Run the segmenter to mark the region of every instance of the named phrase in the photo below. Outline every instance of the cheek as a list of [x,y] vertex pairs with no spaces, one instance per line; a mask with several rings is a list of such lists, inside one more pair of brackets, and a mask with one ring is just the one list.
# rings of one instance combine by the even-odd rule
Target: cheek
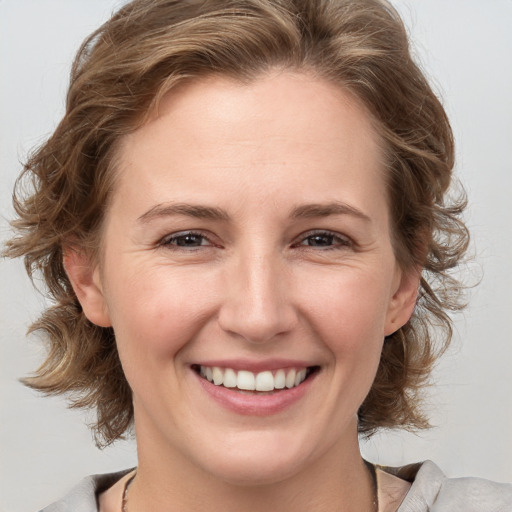
[[309,286],[309,293],[301,293],[308,299],[303,305],[305,315],[309,315],[312,323],[330,340],[330,344],[338,348],[344,348],[349,351],[356,350],[362,345],[368,346],[368,343],[380,344],[384,337],[386,315],[389,302],[389,287],[387,281],[379,276],[363,270],[334,273],[322,279],[317,278],[313,286]]
[[368,271],[340,275],[335,282],[333,276],[321,286],[321,281],[309,302],[310,314],[310,324],[314,325],[316,332],[323,344],[331,352],[332,389],[338,390],[335,394],[339,403],[346,403],[349,411],[356,411],[368,393],[375,377],[379,363],[383,345],[389,288],[386,280]]
[[174,272],[169,268],[156,267],[145,271],[142,265],[136,266],[132,272],[126,272],[126,267],[118,266],[125,270],[122,275],[114,270],[110,273],[107,301],[121,357],[159,361],[175,354],[191,339],[208,316],[212,306],[212,300],[204,292],[204,281],[193,273]]

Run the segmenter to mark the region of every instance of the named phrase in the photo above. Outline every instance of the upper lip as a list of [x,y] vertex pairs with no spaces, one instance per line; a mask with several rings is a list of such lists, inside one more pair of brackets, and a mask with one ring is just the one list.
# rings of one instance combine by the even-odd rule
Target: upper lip
[[255,360],[240,358],[242,359],[226,359],[204,360],[195,362],[192,366],[218,367],[223,368],[230,368],[234,370],[246,370],[255,373],[266,371],[270,371],[289,368],[308,368],[306,367],[317,366],[310,361],[299,360],[295,359],[277,359]]

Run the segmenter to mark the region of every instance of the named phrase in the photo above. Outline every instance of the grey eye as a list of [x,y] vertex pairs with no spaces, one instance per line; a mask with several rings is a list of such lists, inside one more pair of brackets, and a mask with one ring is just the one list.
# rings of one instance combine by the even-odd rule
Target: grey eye
[[341,248],[351,246],[351,241],[345,237],[333,232],[325,231],[314,232],[306,233],[297,245],[297,246],[317,248],[323,248],[330,249]]
[[186,233],[179,233],[169,236],[162,241],[162,245],[167,246],[173,246],[187,248],[194,248],[207,245],[210,245],[208,239],[204,236],[198,233],[184,232]]
[[317,234],[309,236],[305,239],[306,245],[313,247],[325,247],[333,245],[335,242],[335,236],[331,234]]
[[195,247],[203,245],[204,237],[198,235],[191,234],[187,235],[183,235],[175,238],[175,244],[179,246],[188,247]]

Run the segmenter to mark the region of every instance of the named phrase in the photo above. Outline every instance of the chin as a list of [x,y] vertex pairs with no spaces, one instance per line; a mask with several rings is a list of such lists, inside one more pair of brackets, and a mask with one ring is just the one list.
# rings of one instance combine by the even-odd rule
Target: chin
[[238,443],[231,442],[222,446],[215,454],[207,455],[208,449],[202,451],[202,459],[201,464],[208,473],[220,480],[232,485],[250,487],[275,484],[288,479],[299,473],[309,465],[313,456],[308,450],[306,442],[302,439],[293,441],[291,435],[272,435],[268,432],[262,432],[243,440],[238,439]]

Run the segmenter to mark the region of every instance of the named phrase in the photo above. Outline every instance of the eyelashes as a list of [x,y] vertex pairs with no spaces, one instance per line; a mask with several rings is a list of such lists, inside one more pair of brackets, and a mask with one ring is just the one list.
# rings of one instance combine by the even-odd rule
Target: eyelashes
[[164,247],[175,248],[184,250],[191,249],[195,249],[206,246],[208,247],[214,245],[205,234],[193,231],[183,231],[165,237],[160,241],[159,245]]
[[[352,248],[356,244],[348,237],[332,231],[324,230],[313,230],[299,235],[291,245],[292,248],[321,250],[321,251]],[[200,231],[182,231],[165,236],[158,244],[158,246],[173,250],[184,251],[194,251],[215,247],[222,248],[222,246],[213,242],[210,236]]]
[[350,238],[335,232],[322,230],[312,231],[302,234],[300,240],[292,245],[292,247],[299,247],[314,248],[324,250],[328,250],[351,247],[354,245]]

